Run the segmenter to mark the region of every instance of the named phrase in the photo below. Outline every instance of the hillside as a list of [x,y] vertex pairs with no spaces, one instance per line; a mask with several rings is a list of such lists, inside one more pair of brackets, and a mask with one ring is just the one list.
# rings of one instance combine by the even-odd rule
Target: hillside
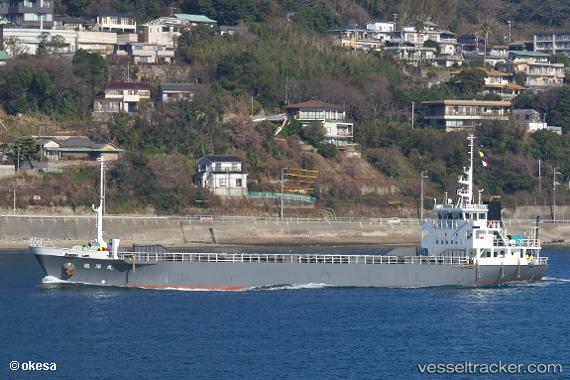
[[[375,18],[390,19],[395,12],[401,20],[431,19],[457,33],[478,31],[483,23],[490,24],[491,36],[499,42],[506,34],[506,20],[513,21],[514,38],[529,38],[533,30],[565,27],[570,8],[564,1],[539,2],[532,0],[510,2],[497,0],[473,1],[283,1],[269,0],[230,2],[222,1],[111,1],[61,0],[57,9],[62,15],[81,16],[102,8],[133,12],[141,22],[169,13],[172,7],[188,13],[202,13],[224,24],[247,26],[247,33],[224,37],[200,27],[179,37],[176,65],[132,66],[118,59],[80,51],[72,58],[52,53],[12,60],[0,70],[0,97],[6,129],[0,129],[5,154],[12,152],[30,135],[57,133],[83,133],[98,141],[113,141],[128,152],[110,167],[107,206],[109,212],[187,213],[203,207],[235,213],[248,212],[275,213],[275,207],[256,208],[252,202],[230,202],[214,197],[193,184],[196,160],[206,153],[234,154],[243,159],[250,176],[251,191],[278,191],[281,167],[297,167],[320,170],[318,186],[312,194],[318,198],[316,211],[297,210],[318,214],[324,209],[335,209],[339,215],[393,215],[418,208],[420,171],[427,171],[426,207],[445,192],[455,193],[455,178],[466,163],[465,135],[426,128],[422,123],[423,110],[419,102],[450,96],[476,98],[469,88],[452,81],[429,87],[424,76],[412,74],[413,70],[380,53],[351,52],[332,46],[324,32],[333,26]],[[563,182],[570,173],[570,137],[538,132],[529,136],[517,126],[488,122],[475,130],[490,167],[477,166],[476,175],[487,195],[501,196],[508,204],[549,204],[552,166],[560,167]],[[275,123],[252,123],[251,114],[260,115],[279,113],[284,105],[316,98],[342,107],[355,123],[354,134],[363,158],[346,158],[335,150],[325,153],[317,143],[313,149],[301,130],[291,130],[284,140],[274,139]],[[88,165],[38,177],[23,175],[16,177],[21,196],[18,207],[89,206],[96,197],[97,173]],[[153,97],[136,117],[121,113],[105,124],[91,119],[92,102],[108,83],[127,79],[149,84]],[[570,89],[565,86],[537,95],[525,95],[514,100],[521,107],[533,107],[545,111],[548,121],[570,131]],[[196,83],[197,89],[192,102],[158,103],[159,83],[169,81]],[[1,179],[0,208],[11,208],[14,178]],[[417,102],[415,129],[410,129],[410,102]],[[557,202],[568,201],[569,191],[560,185]],[[537,160],[541,158],[543,169],[539,193]],[[287,12],[296,13],[288,23]],[[32,199],[40,191],[41,201]]]

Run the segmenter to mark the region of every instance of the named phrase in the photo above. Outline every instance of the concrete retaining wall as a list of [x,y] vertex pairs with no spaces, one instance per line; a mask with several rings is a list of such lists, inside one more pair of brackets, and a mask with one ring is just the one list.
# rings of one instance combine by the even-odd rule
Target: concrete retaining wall
[[[230,217],[226,218],[200,217],[188,218],[164,217],[109,216],[104,221],[105,238],[120,237],[124,243],[180,245],[193,243],[204,244],[328,244],[336,245],[351,244],[417,244],[419,240],[419,228],[418,221],[414,219],[355,219],[335,220],[294,218],[281,220],[274,218]],[[58,241],[81,242],[92,240],[95,236],[95,218],[87,216],[0,216],[0,242],[7,244],[25,244],[30,237],[40,237]],[[559,224],[545,223],[541,225],[541,239],[546,243],[551,242],[570,241],[570,224]],[[529,221],[512,221],[507,222],[509,233],[519,234],[525,232],[530,233],[531,227]]]

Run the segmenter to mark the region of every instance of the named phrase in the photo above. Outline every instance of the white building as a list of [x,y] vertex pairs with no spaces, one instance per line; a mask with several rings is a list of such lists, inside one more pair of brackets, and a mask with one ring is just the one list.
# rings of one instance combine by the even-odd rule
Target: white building
[[367,29],[372,31],[389,33],[390,32],[394,32],[395,30],[395,24],[394,22],[384,21],[380,21],[372,20],[367,23],[366,26]]
[[141,25],[138,32],[139,35],[138,42],[163,45],[172,47],[176,46],[176,41],[183,31],[199,25],[204,25],[212,28],[216,23],[216,21],[202,15],[180,14],[176,14],[169,17],[161,17]]
[[138,42],[141,42],[153,44],[162,44],[160,45],[175,47],[177,39],[185,29],[189,27],[185,21],[172,17],[160,17],[160,18],[153,20],[141,25],[138,32]]
[[103,31],[115,32],[124,33],[136,33],[137,28],[135,19],[126,14],[117,12],[108,12],[100,11],[95,17],[94,27],[96,30]]
[[247,186],[247,178],[248,174],[243,171],[243,163],[238,157],[226,155],[205,155],[198,160],[198,172],[195,178],[197,183],[200,187],[205,188],[216,195],[224,197],[242,196],[247,196],[248,191]]
[[563,53],[570,57],[570,31],[560,31],[552,32],[543,32],[535,33],[533,37],[534,51],[547,53],[550,54]]
[[332,40],[333,45],[356,50],[362,50],[366,51],[379,49],[383,42],[381,38],[377,36],[378,33],[359,26],[355,24],[353,25],[346,25],[336,29],[331,29],[328,33]]
[[[83,30],[63,29],[24,29],[4,28],[3,35],[5,47],[8,51],[12,43],[17,44],[20,50],[32,55],[36,54],[41,38],[42,33],[46,33],[49,40],[56,36],[62,37],[65,46],[58,49],[58,54],[73,54],[80,49],[107,55],[113,53],[114,48],[119,42],[117,33],[113,32],[107,32]],[[136,38],[135,34],[122,34],[118,35],[123,39],[134,36]],[[8,52],[12,55],[15,52]]]
[[126,83],[117,82],[109,84],[105,90],[105,95],[97,96],[93,105],[93,119],[102,120],[108,119],[114,113],[122,112],[135,113],[139,111],[139,102],[150,99],[151,92],[149,87],[142,83],[134,83],[130,82]]
[[346,120],[346,113],[341,107],[316,100],[312,100],[301,103],[293,104],[284,107],[289,121],[293,120],[299,120],[305,127],[314,121],[321,122],[325,132],[325,142],[333,144],[340,150],[356,145],[352,143],[353,137],[353,123]]
[[391,54],[397,59],[412,65],[417,65],[423,62],[432,63],[436,56],[436,48],[428,47],[424,47],[420,45],[400,45],[398,46],[389,46],[384,49],[387,54]]
[[509,51],[509,57],[513,64],[516,71],[523,72],[527,75],[526,86],[537,88],[542,88],[562,85],[565,77],[564,65],[561,63],[550,63],[550,55],[545,53],[530,51]]
[[133,63],[137,64],[144,63],[148,64],[171,63],[174,61],[175,53],[174,47],[157,44],[137,43],[132,43],[128,45],[128,50],[130,55],[133,59]]
[[13,43],[17,45],[20,53],[25,52],[25,53],[35,55],[40,43],[42,33],[47,33],[48,40],[56,36],[60,36],[65,44],[65,47],[59,49],[59,53],[66,54],[73,54],[76,50],[76,46],[77,36],[75,31],[71,30],[32,29],[12,28],[4,28],[2,32],[5,49],[12,55],[16,52],[9,51],[12,44]]
[[424,44],[428,39],[439,43],[442,42],[457,43],[457,40],[453,32],[439,29],[437,24],[428,21],[423,23],[423,26],[418,30],[415,25],[407,25],[402,27],[404,41],[410,43],[420,45]]

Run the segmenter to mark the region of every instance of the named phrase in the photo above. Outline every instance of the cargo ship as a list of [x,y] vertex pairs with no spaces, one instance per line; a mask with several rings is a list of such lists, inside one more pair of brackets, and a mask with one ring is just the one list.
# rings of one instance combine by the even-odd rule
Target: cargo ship
[[199,253],[173,252],[159,245],[146,246],[136,245],[124,250],[118,238],[107,241],[103,238],[104,160],[100,157],[100,198],[98,207],[93,206],[96,216],[96,238],[86,245],[64,248],[52,247],[46,239],[30,238],[29,248],[42,267],[47,277],[66,283],[106,286],[155,289],[219,290],[235,291],[288,285],[293,286],[316,284],[337,287],[413,287],[498,285],[513,281],[537,281],[542,279],[548,268],[548,258],[541,256],[538,221],[529,236],[508,235],[499,212],[481,201],[481,191],[476,202],[473,195],[474,135],[468,135],[469,166],[459,178],[459,187],[455,201],[445,196],[442,202],[434,205],[434,218],[420,220],[421,245],[408,254],[360,255],[315,254],[291,253],[286,254],[222,253],[207,252]]

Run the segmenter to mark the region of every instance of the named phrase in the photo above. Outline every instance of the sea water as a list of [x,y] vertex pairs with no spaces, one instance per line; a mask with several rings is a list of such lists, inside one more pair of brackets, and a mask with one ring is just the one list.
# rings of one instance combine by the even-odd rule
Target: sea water
[[[451,287],[415,289],[334,288],[321,284],[304,284],[235,292],[150,290],[92,287],[58,283],[55,279],[45,279],[40,266],[27,251],[0,251],[0,379],[323,379],[340,378],[369,379],[474,378],[474,374],[422,374],[419,367],[428,364],[459,364],[467,362],[481,365],[497,363],[522,364],[560,364],[564,373],[539,375],[519,372],[509,378],[570,378],[570,249],[543,249],[551,264],[547,277],[541,282],[478,288]],[[375,247],[281,247],[248,249],[261,252],[344,253],[373,254],[380,250]],[[56,363],[56,369],[32,367],[29,363]],[[506,374],[492,375],[486,373],[476,378],[503,378]],[[14,360],[21,367],[14,371],[9,368]]]

